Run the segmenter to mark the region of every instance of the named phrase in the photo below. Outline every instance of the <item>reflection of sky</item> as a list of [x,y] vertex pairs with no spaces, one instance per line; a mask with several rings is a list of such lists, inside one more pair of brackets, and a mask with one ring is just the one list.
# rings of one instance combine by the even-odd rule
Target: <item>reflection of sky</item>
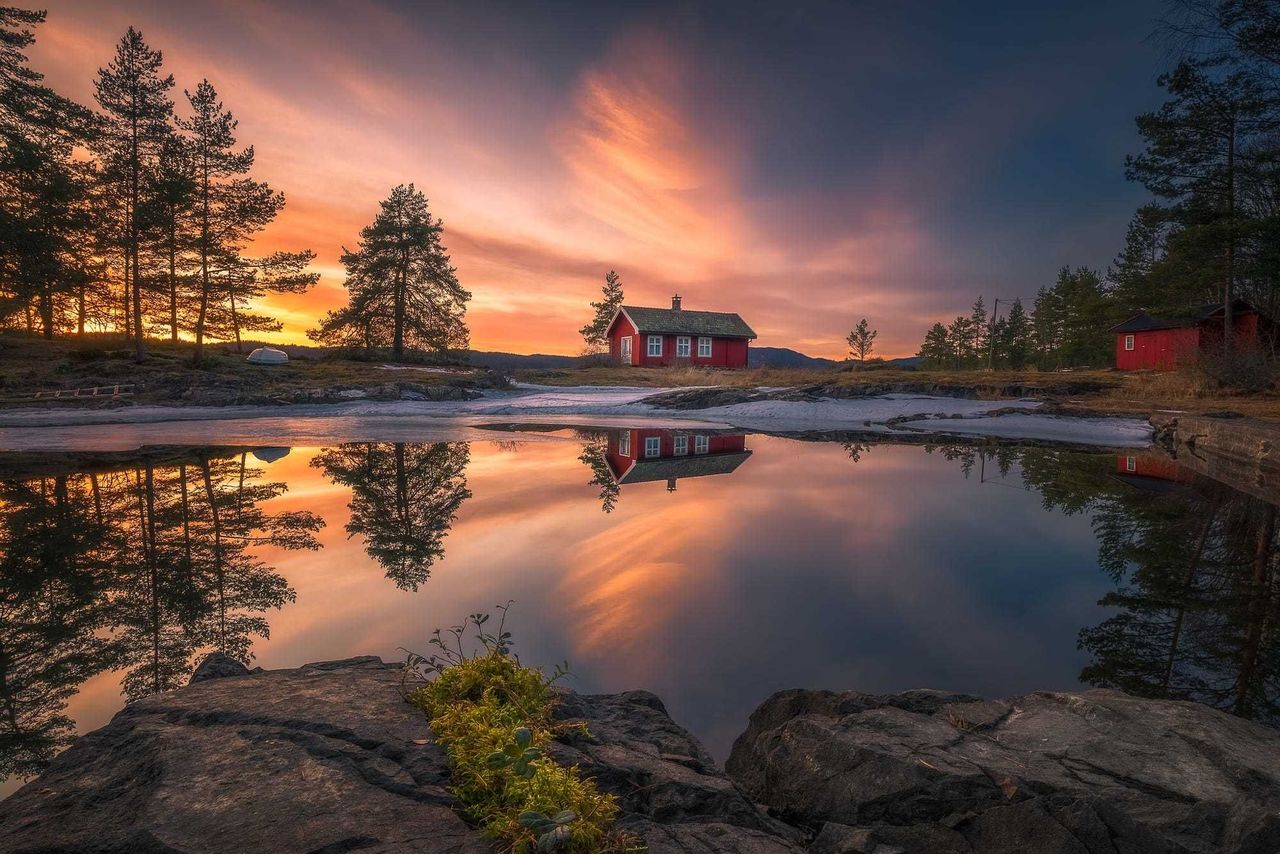
[[[509,622],[524,662],[546,666],[567,658],[578,677],[573,687],[590,692],[645,688],[661,694],[674,718],[695,732],[721,760],[754,707],[773,691],[790,687],[849,688],[872,692],[934,687],[990,695],[1073,687],[1084,658],[1075,650],[1076,632],[1099,619],[1095,603],[1107,588],[1087,519],[1043,511],[1038,494],[1003,485],[964,479],[958,464],[911,446],[874,446],[855,464],[840,446],[751,436],[752,457],[731,475],[681,479],[674,494],[662,482],[623,486],[615,512],[604,515],[577,442],[472,443],[467,479],[472,493],[445,541],[446,555],[417,594],[397,589],[346,530],[348,493],[309,465],[316,449],[297,449],[265,468],[265,479],[287,481],[290,491],[264,506],[269,512],[305,508],[325,517],[321,551],[263,553],[298,592],[297,602],[269,615],[271,638],[256,644],[257,663],[269,669],[370,653],[398,659],[400,646],[424,652],[431,631],[511,598],[517,601]],[[99,727],[121,704],[117,680],[105,675],[86,684],[69,709],[83,728]]]

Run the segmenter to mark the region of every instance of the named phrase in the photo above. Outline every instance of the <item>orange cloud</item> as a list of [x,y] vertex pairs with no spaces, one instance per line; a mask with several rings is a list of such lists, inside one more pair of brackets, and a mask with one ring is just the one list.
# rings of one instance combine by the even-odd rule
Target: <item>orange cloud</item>
[[474,296],[469,313],[474,348],[572,354],[581,348],[577,332],[608,268],[620,270],[631,302],[661,304],[678,289],[690,307],[740,311],[762,336],[758,344],[793,346],[818,355],[843,356],[846,331],[864,314],[881,328],[880,349],[890,355],[913,352],[939,301],[936,286],[949,272],[928,260],[944,253],[902,205],[883,193],[780,197],[747,190],[759,168],[750,117],[733,115],[705,95],[711,82],[691,47],[664,30],[644,26],[623,32],[565,83],[550,80],[521,55],[486,58],[484,63],[453,45],[446,30],[427,30],[412,18],[373,1],[321,15],[309,7],[224,1],[205,6],[105,4],[71,0],[55,8],[39,34],[32,61],[59,90],[90,104],[95,70],[109,61],[118,35],[131,23],[139,27],[179,81],[175,97],[183,110],[182,91],[208,76],[240,121],[240,141],[256,146],[256,174],[287,194],[286,210],[256,241],[255,251],[314,249],[322,282],[309,294],[272,296],[259,305],[285,325],[273,340],[301,342],[324,312],[345,302],[339,253],[375,214],[377,202],[395,184],[414,181],[446,222],[446,240],[461,280]]

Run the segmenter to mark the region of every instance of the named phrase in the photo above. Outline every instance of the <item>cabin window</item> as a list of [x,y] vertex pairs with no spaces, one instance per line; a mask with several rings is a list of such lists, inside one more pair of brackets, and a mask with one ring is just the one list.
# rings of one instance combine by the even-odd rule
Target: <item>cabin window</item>
[[1126,472],[1136,472],[1136,458],[1132,456],[1128,456],[1126,459]]
[[660,437],[646,437],[645,442],[645,457],[650,458],[660,456],[660,449],[661,441]]
[[677,357],[686,358],[691,355],[691,338],[686,336],[679,336],[677,339]]
[[688,436],[684,435],[678,435],[674,437],[674,454],[678,456],[687,455],[689,450],[688,445]]
[[621,338],[620,350],[621,352],[621,360],[625,363],[630,363],[632,359],[632,336],[626,336]]
[[630,456],[630,431],[623,431],[619,434],[618,443],[618,453],[622,456]]
[[1127,351],[1133,351],[1135,348],[1135,335],[1125,335],[1124,340],[1124,349]]
[[708,337],[700,337],[698,340],[698,356],[701,358],[710,358],[712,355],[712,339]]
[[704,454],[709,452],[709,436],[699,435],[695,437],[695,454]]
[[647,355],[651,357],[661,357],[663,354],[663,337],[660,335],[650,335],[647,339]]

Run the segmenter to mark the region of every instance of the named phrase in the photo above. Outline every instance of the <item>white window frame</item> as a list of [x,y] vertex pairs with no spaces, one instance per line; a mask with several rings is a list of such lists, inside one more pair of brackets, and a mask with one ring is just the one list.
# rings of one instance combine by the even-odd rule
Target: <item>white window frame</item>
[[1124,347],[1125,351],[1131,351],[1135,350],[1135,335],[1129,334],[1124,336]]
[[692,350],[692,344],[691,337],[687,336],[677,336],[676,341],[676,356],[679,358],[690,358]]
[[633,352],[633,341],[632,336],[624,336],[621,338],[620,351],[620,355],[623,360],[628,363],[632,362]]
[[1133,456],[1126,456],[1126,472],[1136,472],[1136,458]]
[[664,337],[661,335],[647,335],[647,357],[661,357],[663,354],[663,347]]
[[712,339],[709,337],[699,337],[698,342],[698,358],[710,358],[712,355]]
[[705,435],[695,435],[694,452],[696,454],[705,454],[709,452],[709,437]]
[[651,436],[645,438],[644,454],[645,458],[652,458],[659,457],[661,453],[661,438],[657,436]]
[[620,431],[618,439],[618,451],[620,456],[629,457],[631,452],[630,445],[630,431]]
[[674,436],[674,455],[679,456],[683,456],[689,454],[689,447],[688,436],[682,434]]

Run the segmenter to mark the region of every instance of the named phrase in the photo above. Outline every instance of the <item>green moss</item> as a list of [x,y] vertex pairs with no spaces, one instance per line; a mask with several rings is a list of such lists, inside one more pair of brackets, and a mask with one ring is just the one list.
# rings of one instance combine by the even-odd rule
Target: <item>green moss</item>
[[634,840],[612,827],[618,811],[616,797],[602,792],[575,767],[561,767],[544,753],[560,727],[551,719],[556,701],[548,678],[539,670],[522,666],[511,652],[505,637],[491,638],[480,631],[483,651],[473,657],[451,652],[444,662],[433,657],[427,666],[436,676],[407,696],[426,713],[436,738],[446,749],[452,769],[452,790],[462,802],[470,819],[511,852],[614,852],[643,850]]

